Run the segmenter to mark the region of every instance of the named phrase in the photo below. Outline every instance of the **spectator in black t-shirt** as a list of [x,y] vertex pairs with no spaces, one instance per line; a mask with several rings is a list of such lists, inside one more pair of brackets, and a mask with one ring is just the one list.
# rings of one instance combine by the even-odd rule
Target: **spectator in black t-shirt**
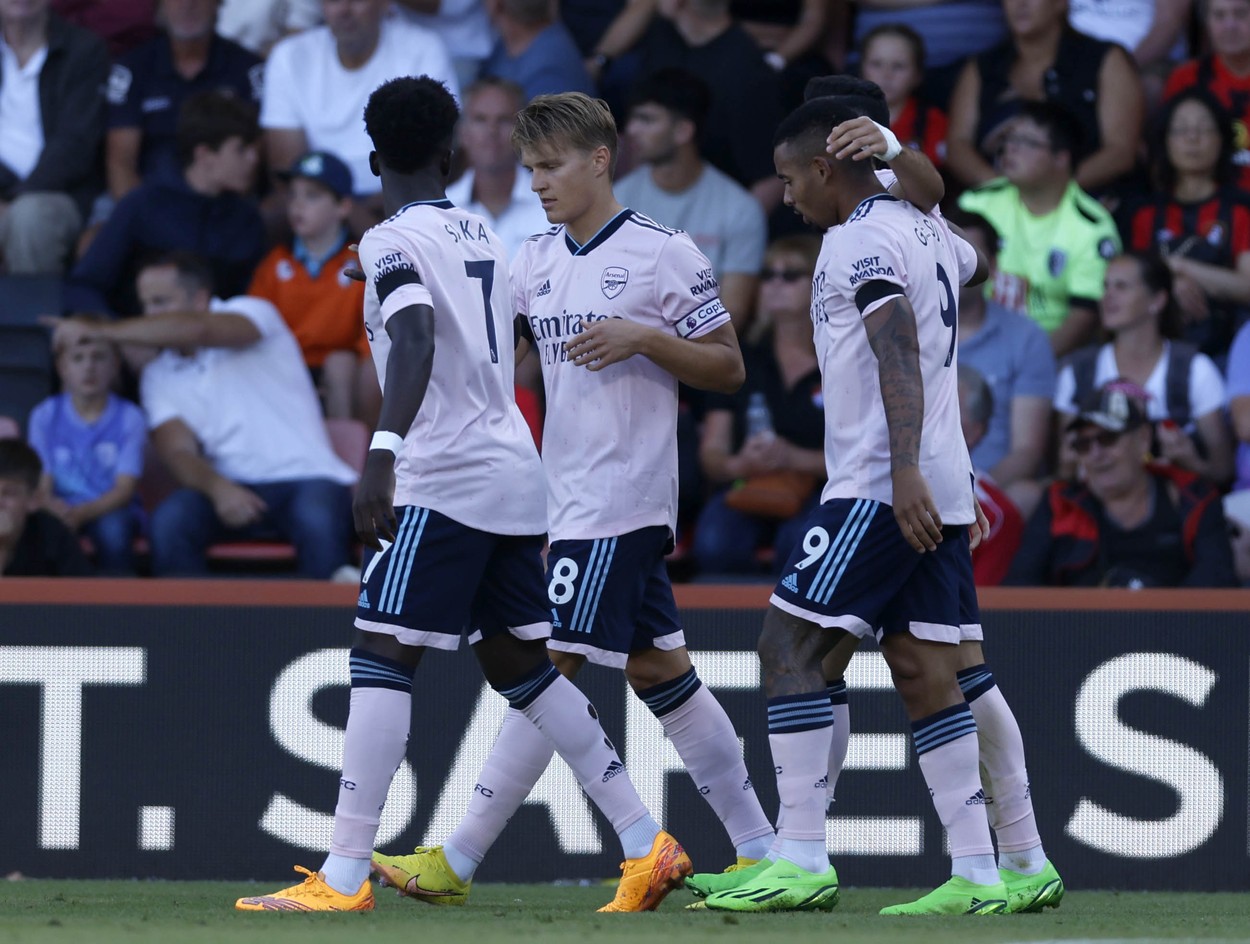
[[644,71],[648,73],[667,67],[683,68],[699,76],[708,84],[712,97],[701,148],[706,159],[747,188],[769,214],[781,203],[783,187],[776,177],[772,157],[772,136],[782,117],[780,76],[765,60],[764,52],[730,15],[729,0],[666,0],[658,5],[661,18],[654,23],[643,47]]
[[[777,569],[782,566],[801,537],[807,512],[820,501],[820,485],[825,477],[823,446],[824,420],[821,380],[809,314],[811,282],[820,248],[818,237],[804,235],[779,238],[768,247],[758,295],[757,316],[771,326],[759,343],[743,347],[747,381],[735,395],[709,395],[700,444],[700,460],[705,478],[720,490],[707,502],[696,523],[692,552],[700,573],[747,573],[756,569],[756,550],[771,540]],[[777,519],[778,511],[765,507],[776,494],[794,506],[788,517]]]
[[179,110],[186,99],[197,92],[216,91],[252,104],[258,112],[263,78],[263,65],[260,57],[214,32],[220,0],[161,0],[160,9],[165,32],[130,52],[112,67],[107,89],[108,111],[106,149],[106,166],[110,196],[116,201],[146,180],[176,180],[180,171],[176,135]]
[[57,518],[49,512],[35,509],[38,502],[37,493],[42,467],[39,457],[29,445],[19,439],[0,439],[0,576],[89,576],[92,572],[74,534]]

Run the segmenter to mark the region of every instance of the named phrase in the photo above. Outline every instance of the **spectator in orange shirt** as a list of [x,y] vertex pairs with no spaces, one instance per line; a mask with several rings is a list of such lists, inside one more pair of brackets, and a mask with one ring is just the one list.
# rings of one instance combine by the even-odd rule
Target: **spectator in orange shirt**
[[890,127],[902,145],[921,150],[937,168],[944,164],[946,152],[947,115],[921,99],[917,93],[924,77],[925,47],[923,38],[909,26],[899,23],[879,25],[866,34],[861,43],[861,71],[863,78],[876,83],[884,92],[890,115]]
[[377,384],[369,356],[362,315],[363,284],[344,276],[344,268],[358,263],[349,247],[347,220],[353,208],[351,173],[346,164],[329,152],[315,151],[301,156],[284,176],[290,181],[286,212],[294,237],[290,243],[277,246],[259,264],[247,294],[273,302],[296,338],[319,393],[326,417],[356,417],[369,422],[377,400],[366,381]]

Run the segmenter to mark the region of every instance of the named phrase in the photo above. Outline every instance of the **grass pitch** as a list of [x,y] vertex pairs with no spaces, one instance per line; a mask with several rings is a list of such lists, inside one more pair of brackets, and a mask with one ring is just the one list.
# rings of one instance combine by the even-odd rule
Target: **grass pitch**
[[844,888],[838,909],[828,914],[731,915],[683,910],[694,898],[684,890],[673,893],[655,914],[599,916],[594,909],[611,899],[612,887],[558,887],[542,885],[475,885],[470,904],[462,908],[426,906],[379,889],[377,910],[371,914],[315,915],[234,912],[235,898],[275,890],[279,885],[205,882],[29,881],[0,882],[0,941],[33,944],[70,941],[109,944],[116,942],[226,942],[230,944],[342,944],[346,941],[434,940],[441,944],[549,944],[695,944],[740,941],[756,944],[890,944],[894,942],[933,944],[1002,944],[1037,941],[1250,941],[1250,894],[1069,892],[1061,908],[1038,915],[932,918],[882,918],[875,912],[884,905],[914,899],[925,890]]

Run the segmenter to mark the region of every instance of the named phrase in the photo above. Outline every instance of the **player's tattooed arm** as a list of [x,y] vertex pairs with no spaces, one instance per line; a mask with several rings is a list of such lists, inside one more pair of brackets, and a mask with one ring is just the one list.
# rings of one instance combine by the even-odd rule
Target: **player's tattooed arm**
[[[896,293],[863,319],[870,345],[878,361],[879,381],[889,437],[893,493],[892,504],[896,520],[905,539],[917,551],[933,550],[941,539],[941,520],[918,464],[924,414],[924,397],[915,314],[905,296]],[[870,282],[859,292],[867,298],[874,292],[899,291],[898,287],[879,282]],[[867,308],[871,301],[865,301],[860,308]]]
[[924,411],[924,397],[919,362],[919,349],[914,312],[904,295],[897,294],[863,319],[870,345],[878,361],[880,385],[888,427],[892,470],[918,466],[920,442]]
[[[434,351],[434,312],[428,304],[404,306],[386,321],[386,330],[391,342],[386,371],[383,400],[377,426],[378,431],[404,436],[413,424],[424,398],[432,372]],[[394,541],[397,527],[394,505],[394,453],[385,448],[372,448],[368,454],[353,504],[354,523],[358,538],[366,545],[380,550],[380,539]]]

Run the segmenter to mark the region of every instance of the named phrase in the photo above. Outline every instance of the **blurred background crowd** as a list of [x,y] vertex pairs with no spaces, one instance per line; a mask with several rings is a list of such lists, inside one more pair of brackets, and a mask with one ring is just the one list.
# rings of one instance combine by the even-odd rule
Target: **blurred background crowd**
[[[7,575],[292,572],[319,579],[354,578],[349,496],[381,399],[360,315],[362,285],[345,277],[353,241],[383,213],[360,114],[371,90],[391,76],[426,73],[447,83],[463,107],[450,199],[485,216],[509,249],[549,225],[509,142],[515,113],[536,94],[580,89],[610,102],[623,136],[615,190],[621,203],[690,235],[710,260],[745,352],[747,384],[733,397],[682,392],[681,519],[671,566],[678,579],[767,579],[796,543],[823,481],[822,395],[808,308],[820,238],[784,206],[772,162],[772,133],[812,77],[847,71],[879,84],[897,138],[928,155],[947,181],[942,207],[997,264],[988,288],[960,291],[959,376],[964,430],[993,532],[975,560],[979,583],[1090,586],[1250,586],[1250,0],[257,0],[0,0],[0,571]],[[517,399],[540,444],[544,395],[536,363],[518,369]]]

